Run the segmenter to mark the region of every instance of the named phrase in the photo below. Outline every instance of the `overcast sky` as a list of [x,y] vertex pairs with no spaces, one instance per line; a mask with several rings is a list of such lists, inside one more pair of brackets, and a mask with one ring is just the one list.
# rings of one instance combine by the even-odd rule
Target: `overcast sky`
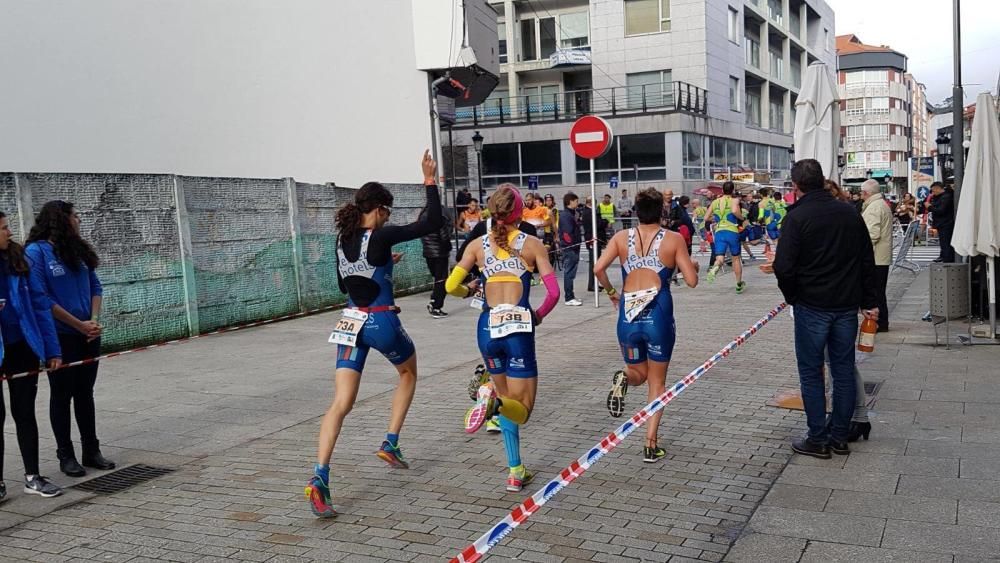
[[[953,81],[952,46],[952,0],[826,0],[835,12],[837,36],[852,33],[868,44],[887,45],[908,57],[909,70],[917,80],[927,85],[927,101],[935,105],[950,95]],[[991,91],[995,93],[1000,64],[1000,42],[997,37],[1000,19],[1000,3],[995,0],[962,0],[962,81],[965,87],[965,104],[973,103],[980,92]]]

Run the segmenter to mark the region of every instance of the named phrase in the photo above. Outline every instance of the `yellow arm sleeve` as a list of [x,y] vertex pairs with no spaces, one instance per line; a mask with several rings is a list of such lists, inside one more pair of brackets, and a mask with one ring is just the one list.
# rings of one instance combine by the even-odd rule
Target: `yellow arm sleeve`
[[445,288],[448,294],[462,298],[467,297],[469,293],[469,288],[461,284],[469,273],[465,269],[458,265],[456,265],[447,279],[445,283]]

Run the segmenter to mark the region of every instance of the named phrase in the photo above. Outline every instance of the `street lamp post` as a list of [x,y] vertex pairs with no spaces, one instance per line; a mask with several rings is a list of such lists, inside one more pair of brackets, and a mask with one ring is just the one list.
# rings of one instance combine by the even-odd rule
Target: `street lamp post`
[[484,190],[482,178],[482,157],[481,157],[484,139],[482,135],[476,130],[472,138],[472,139],[477,157],[477,170],[479,202],[481,206],[485,203],[484,194]]

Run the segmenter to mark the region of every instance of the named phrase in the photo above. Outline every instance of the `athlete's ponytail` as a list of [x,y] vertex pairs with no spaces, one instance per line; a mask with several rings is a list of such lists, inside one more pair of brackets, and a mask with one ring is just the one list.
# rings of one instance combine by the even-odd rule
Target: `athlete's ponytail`
[[383,186],[376,182],[368,182],[357,191],[353,203],[347,203],[338,210],[336,217],[336,225],[339,235],[343,239],[350,239],[356,236],[360,230],[363,215],[379,207],[392,207],[394,196]]
[[520,221],[523,205],[519,192],[513,184],[505,183],[500,185],[488,201],[488,208],[493,219],[491,233],[497,246],[509,254],[512,253],[508,240],[509,234],[509,226]]

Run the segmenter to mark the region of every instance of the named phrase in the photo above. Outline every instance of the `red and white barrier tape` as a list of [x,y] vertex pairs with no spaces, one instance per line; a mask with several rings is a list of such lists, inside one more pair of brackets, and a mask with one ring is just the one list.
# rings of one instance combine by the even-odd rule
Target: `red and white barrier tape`
[[571,483],[607,453],[611,451],[630,434],[671,401],[690,385],[760,330],[765,325],[787,307],[786,303],[781,303],[710,358],[647,405],[626,422],[566,468],[539,490],[518,506],[507,516],[451,560],[452,563],[471,563],[477,561],[505,537],[528,518],[563,488]]

